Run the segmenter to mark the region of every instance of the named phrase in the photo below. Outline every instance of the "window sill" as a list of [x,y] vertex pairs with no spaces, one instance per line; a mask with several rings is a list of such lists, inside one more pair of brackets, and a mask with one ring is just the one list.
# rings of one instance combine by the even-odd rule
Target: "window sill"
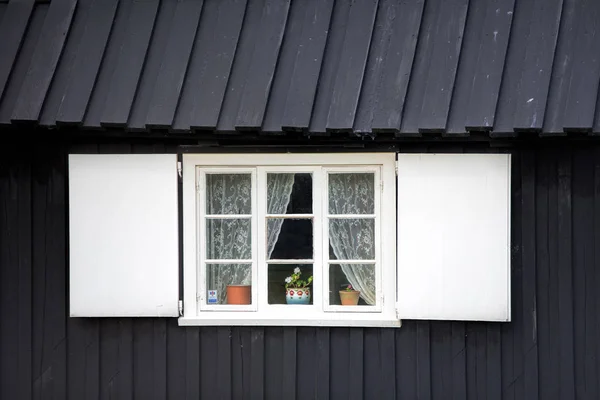
[[258,316],[253,313],[242,313],[234,315],[230,312],[207,312],[206,315],[189,317],[179,317],[178,322],[179,326],[304,326],[327,327],[393,327],[397,328],[401,327],[401,320],[384,315],[362,314],[353,313],[343,314],[337,313],[330,315],[326,315],[327,318],[312,317],[290,317],[270,316],[264,315]]

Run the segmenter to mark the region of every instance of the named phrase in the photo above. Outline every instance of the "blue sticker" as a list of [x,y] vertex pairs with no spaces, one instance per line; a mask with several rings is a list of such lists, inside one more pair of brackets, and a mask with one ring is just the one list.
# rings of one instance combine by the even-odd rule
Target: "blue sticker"
[[215,290],[209,290],[208,293],[208,304],[217,304],[218,300],[217,299],[217,291]]

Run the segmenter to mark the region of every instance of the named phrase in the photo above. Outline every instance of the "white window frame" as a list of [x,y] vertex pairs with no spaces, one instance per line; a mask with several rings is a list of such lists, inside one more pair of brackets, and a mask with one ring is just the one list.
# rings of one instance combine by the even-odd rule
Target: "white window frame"
[[[183,154],[183,277],[184,295],[183,316],[179,318],[179,325],[231,325],[358,326],[381,326],[399,327],[401,323],[396,314],[396,153],[327,153],[309,154],[305,153],[267,154]],[[204,305],[204,283],[199,270],[198,254],[204,260],[203,248],[200,244],[204,237],[198,234],[198,221],[205,233],[202,207],[205,202],[197,200],[196,194],[201,181],[197,179],[197,166],[210,171],[228,172],[250,170],[258,172],[253,177],[253,190],[265,186],[265,172],[308,172],[316,170],[323,171],[326,178],[330,172],[360,172],[372,170],[376,172],[376,182],[381,182],[381,188],[375,187],[376,219],[376,230],[380,239],[376,254],[378,289],[376,306],[331,306],[326,303],[329,288],[328,269],[323,267],[328,257],[328,246],[327,179],[321,183],[319,174],[313,174],[313,269],[315,276],[313,287],[313,305],[267,305],[266,293],[260,292],[260,287],[266,288],[267,276],[265,267],[262,273],[253,273],[267,264],[263,253],[255,250],[264,247],[265,238],[260,234],[266,210],[265,196],[253,191],[253,196],[258,201],[253,207],[252,221],[253,271],[252,278],[253,292],[252,305],[247,306],[231,305]],[[319,270],[324,276],[316,276]],[[202,197],[205,190],[200,190]]]

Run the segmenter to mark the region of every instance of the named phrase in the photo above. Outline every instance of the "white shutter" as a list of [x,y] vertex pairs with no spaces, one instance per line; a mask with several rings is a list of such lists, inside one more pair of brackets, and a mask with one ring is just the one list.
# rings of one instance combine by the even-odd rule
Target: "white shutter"
[[78,317],[145,316],[178,316],[179,289],[177,159],[175,154],[122,154],[69,155],[70,315]]
[[408,319],[494,321],[510,321],[510,154],[398,154],[398,312],[399,318]]

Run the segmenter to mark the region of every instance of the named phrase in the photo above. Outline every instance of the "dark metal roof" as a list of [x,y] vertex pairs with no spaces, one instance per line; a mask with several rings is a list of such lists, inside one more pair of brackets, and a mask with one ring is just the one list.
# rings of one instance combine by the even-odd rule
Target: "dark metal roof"
[[32,0],[0,1],[0,124],[35,123],[48,127],[75,126],[98,129],[111,128],[138,131],[162,129],[172,132],[187,132],[199,129],[226,133],[251,130],[265,132],[299,131],[314,134],[345,132],[361,134],[394,133],[399,136],[418,136],[426,132],[458,137],[476,131],[500,136],[518,133],[560,135],[570,132],[600,133],[600,112],[596,112],[600,71],[600,0],[592,0],[127,0],[53,0],[45,3]]

